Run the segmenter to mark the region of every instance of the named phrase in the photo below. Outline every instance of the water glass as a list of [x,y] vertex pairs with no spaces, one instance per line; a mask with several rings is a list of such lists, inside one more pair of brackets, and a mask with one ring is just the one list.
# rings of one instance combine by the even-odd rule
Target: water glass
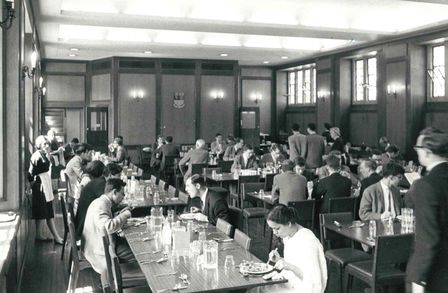
[[198,236],[198,240],[201,241],[206,241],[206,232],[204,231],[200,231]]
[[217,268],[218,264],[218,244],[216,241],[210,240],[203,243],[204,259],[203,267],[206,268]]
[[174,209],[169,209],[167,212],[167,218],[170,223],[170,224],[174,222],[174,217],[175,213]]
[[234,258],[233,255],[226,255],[224,265],[225,270],[230,270],[234,268],[235,266]]
[[259,195],[260,197],[264,197],[265,194],[263,189],[260,189],[259,191]]
[[374,239],[376,238],[377,231],[376,227],[377,229],[376,221],[374,220],[370,220],[369,223],[369,238]]

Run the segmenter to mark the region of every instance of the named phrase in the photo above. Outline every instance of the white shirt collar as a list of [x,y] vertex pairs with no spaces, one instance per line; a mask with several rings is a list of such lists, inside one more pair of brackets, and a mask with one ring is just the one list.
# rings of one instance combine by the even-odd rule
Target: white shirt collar
[[[386,186],[383,182],[383,180],[380,181],[383,193],[383,197],[385,206],[384,207],[384,211],[388,211],[391,210],[392,212],[392,217],[395,218],[396,214],[393,200],[392,193],[392,192],[389,187]],[[389,201],[389,193],[391,194],[391,198],[390,196],[391,202],[389,202]],[[389,208],[391,205],[392,209]]]
[[206,188],[205,192],[201,195],[201,200],[203,205],[202,209],[205,205],[205,203],[208,191],[208,188]]

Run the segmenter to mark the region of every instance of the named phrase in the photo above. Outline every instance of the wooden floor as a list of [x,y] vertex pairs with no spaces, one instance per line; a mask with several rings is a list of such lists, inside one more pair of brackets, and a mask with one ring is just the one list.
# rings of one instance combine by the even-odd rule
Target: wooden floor
[[[30,250],[29,255],[24,268],[22,283],[20,292],[27,293],[59,293],[66,292],[68,284],[69,275],[68,270],[68,262],[69,254],[66,248],[66,250],[63,262],[60,260],[62,247],[61,245],[55,245],[50,241],[38,241],[34,242],[34,249]],[[81,271],[76,292],[86,292],[101,291],[99,275],[90,269]],[[63,235],[63,222],[59,207],[59,202],[55,199],[55,222],[61,236]],[[51,235],[47,230],[47,236]]]

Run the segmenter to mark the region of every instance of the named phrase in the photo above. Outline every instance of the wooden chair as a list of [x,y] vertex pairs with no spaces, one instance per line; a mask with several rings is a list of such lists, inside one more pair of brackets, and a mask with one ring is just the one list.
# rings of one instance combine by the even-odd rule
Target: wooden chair
[[226,221],[220,218],[218,218],[216,225],[217,230],[218,230],[224,233],[228,236],[230,237],[233,229],[232,225]]
[[153,185],[157,185],[158,183],[158,178],[156,176],[152,175],[151,174],[150,180]]
[[234,238],[235,242],[237,243],[244,248],[244,249],[249,251],[251,246],[251,238],[245,234],[245,233],[238,229],[235,229]]
[[142,177],[143,173],[143,169],[142,168],[138,168],[137,173],[137,177]]
[[260,178],[259,175],[246,175],[244,176],[242,175],[238,177],[238,180],[236,193],[230,193],[230,198],[233,202],[235,207],[242,208],[241,201],[241,185],[242,183],[259,182]]
[[368,260],[372,258],[370,255],[364,252],[347,246],[351,246],[345,237],[325,228],[325,223],[332,223],[333,221],[344,222],[349,222],[353,220],[353,215],[349,212],[344,213],[320,214],[320,227],[321,243],[323,244],[329,272],[334,272],[334,274],[329,274],[327,284],[329,286],[338,288],[338,292],[342,292],[343,282],[342,278],[344,269],[349,263]]
[[70,245],[72,260],[70,265],[69,280],[68,286],[67,293],[75,293],[78,281],[80,271],[87,269],[91,269],[90,264],[86,261],[80,261],[78,253],[78,248],[76,244],[75,227],[73,221],[70,219],[72,218],[71,214],[67,214],[67,222],[69,231],[70,239]]
[[227,173],[231,172],[231,167],[233,163],[233,160],[229,161],[220,160],[219,162],[218,160],[218,167],[221,168],[221,169],[223,173]]
[[162,190],[166,190],[168,186],[168,185],[165,181],[160,179],[158,185],[158,187],[162,189]]
[[271,191],[272,189],[273,183],[273,179],[275,175],[278,175],[276,174],[266,174],[265,181],[264,190],[267,191]]
[[257,205],[257,199],[249,200],[247,200],[246,194],[252,192],[257,192],[262,189],[264,189],[265,185],[263,182],[249,182],[245,183],[242,183],[240,189],[241,187],[241,208],[246,208],[245,203],[253,203],[252,207]]
[[354,277],[368,284],[372,288],[372,292],[380,292],[380,289],[386,286],[404,284],[405,280],[406,272],[404,268],[409,258],[414,240],[414,234],[401,234],[399,235],[386,235],[378,236],[375,243],[375,250],[373,260],[362,261],[349,263],[345,268],[346,278],[346,293],[351,287]]
[[191,164],[191,176],[197,174],[202,175],[203,173],[203,169],[206,168],[207,168],[208,164],[206,163],[197,163],[195,164]]
[[299,219],[298,217],[298,222],[300,225],[305,227],[311,230],[314,230],[315,218],[316,217],[315,212],[316,202],[313,198],[312,200],[297,201],[289,202],[287,206],[294,207],[298,213]]
[[172,197],[176,197],[178,193],[178,191],[174,186],[170,185],[168,187],[168,191],[167,191],[169,196]]
[[188,202],[189,198],[188,194],[185,193],[181,191],[180,190],[178,196],[179,200],[180,200],[184,202]]
[[203,175],[204,179],[206,182],[207,184],[207,181],[211,181],[207,179],[207,176],[212,174],[214,170],[216,173],[217,174],[221,173],[221,168],[217,167],[210,168],[206,167],[207,168],[203,168]]
[[65,198],[66,194],[65,192],[58,192],[61,209],[63,220],[64,228],[63,243],[61,253],[61,260],[64,260],[65,248],[67,244],[67,240],[69,232],[68,221],[67,209],[66,204]]
[[355,208],[356,198],[354,197],[342,197],[340,198],[331,198],[329,201],[329,213],[334,213],[351,212],[353,216],[354,214],[355,216]]
[[[122,288],[128,288],[148,285],[146,279],[137,262],[124,263],[120,264],[117,257],[115,253],[111,254],[112,247],[110,244],[109,236],[104,228],[104,234],[102,238],[105,255],[106,264],[107,270],[107,281],[105,284],[103,279],[103,287],[109,285],[113,292],[117,292],[119,293],[124,292]],[[146,290],[149,289],[146,286]]]

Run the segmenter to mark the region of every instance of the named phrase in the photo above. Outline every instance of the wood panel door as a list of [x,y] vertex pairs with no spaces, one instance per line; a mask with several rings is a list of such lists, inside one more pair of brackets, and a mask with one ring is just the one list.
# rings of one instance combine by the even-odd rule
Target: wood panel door
[[240,134],[246,144],[249,144],[255,147],[258,147],[260,143],[260,115],[259,111],[260,111],[258,107],[240,107]]
[[398,146],[401,150],[405,151],[406,141],[406,133],[407,105],[406,101],[407,97],[406,86],[407,62],[405,59],[400,61],[387,63],[386,68],[386,85],[392,85],[397,89],[396,94],[386,94],[386,135],[392,143]]
[[196,125],[196,114],[195,109],[196,105],[195,76],[191,75],[167,75],[162,75],[162,85],[161,89],[162,95],[162,103],[161,134],[165,136],[173,136],[175,143],[180,144],[184,144],[193,143],[196,138],[195,123]]
[[86,132],[87,143],[91,145],[95,151],[99,151],[104,153],[108,152],[107,146],[108,146],[108,107],[88,107],[87,110],[87,134]]
[[[318,133],[322,133],[324,129],[324,123],[329,122],[327,123],[333,124],[333,112],[332,114],[333,106],[333,97],[331,93],[332,86],[331,79],[331,72],[321,72],[317,71],[317,87],[318,91],[322,91],[328,93],[324,98],[320,98],[316,99],[317,113],[317,123]],[[304,133],[303,129],[301,133]]]

